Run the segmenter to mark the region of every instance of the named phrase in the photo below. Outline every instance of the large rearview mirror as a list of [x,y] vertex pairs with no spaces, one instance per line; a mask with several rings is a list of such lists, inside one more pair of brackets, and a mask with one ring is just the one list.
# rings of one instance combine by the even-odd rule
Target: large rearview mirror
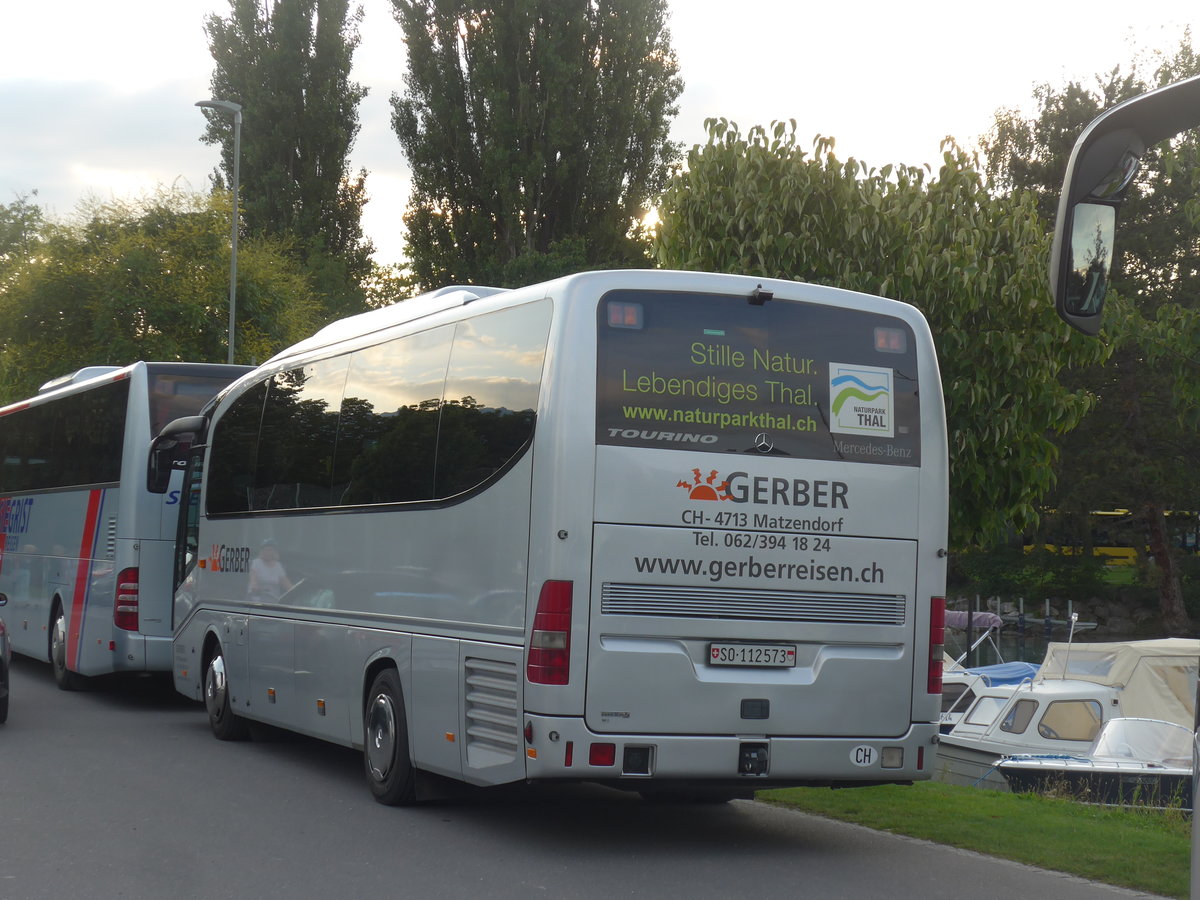
[[1082,202],[1073,209],[1069,261],[1061,303],[1063,310],[1076,319],[1094,318],[1098,324],[1107,290],[1112,266],[1116,219],[1116,209],[1113,205],[1090,202]]
[[1050,285],[1059,315],[1079,331],[1094,335],[1099,333],[1115,250],[1116,212],[1138,170],[1139,162],[1146,148],[1200,124],[1200,76],[1148,92],[1117,105],[1092,121],[1083,131],[1072,150],[1060,198],[1050,261]]
[[167,424],[152,441],[147,464],[147,490],[152,493],[162,494],[168,491],[171,475],[175,471],[185,469],[188,451],[193,444],[203,440],[207,429],[207,419],[202,416],[191,416],[177,419]]

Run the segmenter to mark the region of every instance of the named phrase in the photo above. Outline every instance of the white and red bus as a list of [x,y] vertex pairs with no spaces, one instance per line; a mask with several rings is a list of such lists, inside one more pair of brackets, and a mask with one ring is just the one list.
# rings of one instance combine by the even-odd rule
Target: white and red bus
[[484,785],[527,780],[586,779],[651,793],[734,796],[772,785],[907,782],[931,776],[940,706],[948,477],[945,417],[935,352],[924,317],[910,305],[827,287],[728,275],[656,271],[591,272],[516,290],[448,288],[334,324],[240,379],[204,415],[169,425],[163,441],[194,436],[176,578],[174,678],[180,692],[204,702],[218,738],[244,737],[251,719],[363,749],[368,783],[383,803],[417,800],[424,772]]
[[125,367],[91,367],[48,383],[37,396],[0,408],[0,593],[6,597],[5,617],[14,651],[52,663],[57,684],[68,689],[78,685],[80,677],[116,672],[168,671],[171,666],[171,574],[180,480],[159,494],[147,489],[147,457],[152,436],[170,420],[198,412],[219,390],[249,369],[240,366],[141,362]]

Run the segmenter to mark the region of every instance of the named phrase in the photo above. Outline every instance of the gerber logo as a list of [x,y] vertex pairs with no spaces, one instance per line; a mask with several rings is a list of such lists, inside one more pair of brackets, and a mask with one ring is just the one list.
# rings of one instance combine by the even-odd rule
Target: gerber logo
[[244,574],[248,573],[251,555],[250,547],[231,547],[213,544],[209,560],[209,570],[215,573],[223,572]]
[[715,501],[732,499],[728,492],[728,482],[720,479],[717,470],[712,470],[705,476],[701,470],[697,468],[692,470],[693,477],[691,481],[683,480],[678,481],[676,486],[687,490],[691,500]]
[[688,490],[689,500],[710,501],[729,501],[740,504],[820,508],[847,509],[849,488],[846,482],[759,476],[755,476],[743,471],[733,472],[722,478],[716,470],[711,470],[706,474],[698,468],[692,470],[692,480],[679,480],[675,486]]

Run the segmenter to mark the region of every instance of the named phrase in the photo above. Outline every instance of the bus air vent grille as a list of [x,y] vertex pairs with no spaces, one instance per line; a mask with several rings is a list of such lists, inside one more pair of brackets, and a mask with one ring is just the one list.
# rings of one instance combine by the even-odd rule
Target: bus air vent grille
[[715,587],[604,583],[602,587],[601,612],[606,615],[814,622],[839,624],[904,625],[906,617],[907,598],[903,595],[888,595],[744,589]]
[[466,744],[468,766],[481,768],[509,763],[516,759],[521,747],[521,722],[518,701],[518,671],[516,663],[468,657],[465,661],[466,718],[467,723]]
[[106,543],[105,547],[106,551],[106,559],[111,560],[115,559],[117,539],[117,521],[116,517],[110,517],[107,522]]

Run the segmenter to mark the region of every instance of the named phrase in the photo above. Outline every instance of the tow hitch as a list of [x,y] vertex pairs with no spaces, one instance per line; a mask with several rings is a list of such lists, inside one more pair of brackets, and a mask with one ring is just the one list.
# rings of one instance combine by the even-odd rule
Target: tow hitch
[[767,775],[769,758],[768,751],[768,743],[742,743],[739,748],[738,771],[740,775],[758,776]]

